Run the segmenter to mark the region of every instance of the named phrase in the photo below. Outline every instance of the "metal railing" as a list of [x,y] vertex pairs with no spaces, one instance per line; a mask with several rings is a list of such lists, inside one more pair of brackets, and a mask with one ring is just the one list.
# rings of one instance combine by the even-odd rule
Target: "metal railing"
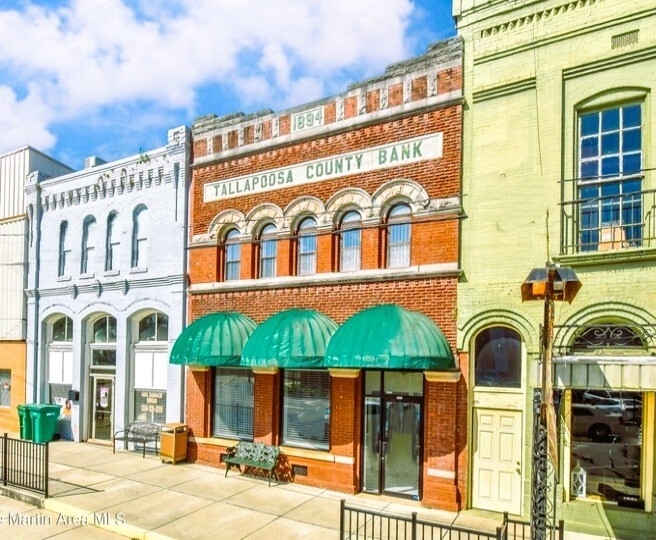
[[[509,518],[508,512],[504,512],[502,525],[495,528],[494,532],[479,530],[435,522],[417,518],[417,513],[413,512],[410,517],[367,509],[354,507],[347,505],[345,500],[340,501],[340,540],[474,540],[531,540],[531,527],[530,523]],[[555,540],[564,540],[564,521],[560,520],[557,527],[549,527],[550,537]]]
[[[565,186],[565,191],[572,199],[561,202],[562,243],[561,254],[566,255],[583,253],[652,248],[656,247],[656,190],[646,190],[591,197],[582,197],[579,190],[585,185],[577,182],[576,187]],[[620,185],[619,181],[614,183]]]
[[48,494],[49,466],[49,443],[37,443],[32,441],[9,438],[7,432],[0,440],[0,452],[2,459],[0,470],[2,485],[22,488],[42,494],[47,498]]

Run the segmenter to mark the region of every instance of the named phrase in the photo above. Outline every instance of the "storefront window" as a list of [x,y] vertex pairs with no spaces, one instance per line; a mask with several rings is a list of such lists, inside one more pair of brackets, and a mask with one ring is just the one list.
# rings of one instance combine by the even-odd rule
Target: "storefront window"
[[284,444],[327,450],[329,446],[330,405],[330,374],[326,371],[298,370],[286,370],[283,379],[283,430],[282,439]]
[[628,502],[633,506],[640,499],[641,487],[642,404],[643,400],[642,393],[599,389],[572,390],[571,412],[570,421],[572,442],[570,459],[571,467],[581,484],[572,483],[572,497],[589,497],[624,504]]
[[245,440],[253,440],[253,413],[254,405],[253,382],[253,375],[251,369],[216,369],[214,383],[213,428],[212,435]]
[[493,327],[485,330],[478,334],[475,341],[475,385],[479,387],[521,388],[521,340],[519,334],[511,329],[503,327]]

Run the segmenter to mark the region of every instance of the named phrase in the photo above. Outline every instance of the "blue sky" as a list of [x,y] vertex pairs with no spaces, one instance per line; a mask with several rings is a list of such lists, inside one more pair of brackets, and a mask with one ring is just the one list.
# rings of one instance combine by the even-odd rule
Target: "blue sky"
[[342,92],[351,83],[382,72],[388,64],[425,52],[428,45],[456,34],[449,0],[14,0],[0,0],[0,154],[29,144],[77,170],[81,169],[85,157],[95,155],[110,161],[164,145],[167,129],[184,124],[190,126],[196,117],[207,114],[249,113],[265,109],[279,110]]

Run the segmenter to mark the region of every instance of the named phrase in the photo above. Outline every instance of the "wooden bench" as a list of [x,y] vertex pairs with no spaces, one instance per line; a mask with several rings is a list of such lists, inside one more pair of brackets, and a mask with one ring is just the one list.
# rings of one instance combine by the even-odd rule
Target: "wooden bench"
[[143,448],[143,456],[145,459],[146,443],[151,442],[155,442],[155,453],[158,454],[158,444],[160,432],[160,426],[156,424],[145,422],[134,422],[128,425],[126,429],[115,432],[113,438],[113,453],[115,453],[116,441],[125,441],[127,447],[127,443],[131,442],[135,443],[135,449],[138,442],[141,443]]
[[269,487],[271,484],[271,480],[274,473],[274,469],[277,463],[280,452],[279,447],[273,446],[260,442],[253,442],[241,441],[236,445],[227,449],[227,453],[222,460],[226,467],[226,478],[231,467],[237,467],[241,473],[241,466],[257,468],[269,471]]

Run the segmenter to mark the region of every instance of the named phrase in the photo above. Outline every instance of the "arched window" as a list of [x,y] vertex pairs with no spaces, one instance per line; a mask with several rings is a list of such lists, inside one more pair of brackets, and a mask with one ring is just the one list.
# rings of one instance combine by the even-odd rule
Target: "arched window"
[[113,212],[108,216],[106,234],[105,255],[105,271],[110,271],[116,269],[116,258],[118,255],[118,250],[120,241],[119,236],[116,231],[116,224],[118,216],[117,212]]
[[410,266],[411,227],[410,223],[411,217],[411,208],[406,204],[400,204],[393,206],[388,215],[387,258],[387,268],[400,268]]
[[360,270],[361,266],[361,218],[359,213],[355,211],[348,211],[343,217],[340,224],[339,243],[340,265],[340,271],[351,271]]
[[132,247],[131,268],[146,268],[147,260],[148,218],[147,213],[147,209],[143,204],[134,209],[133,216],[132,241]]
[[298,248],[297,275],[311,275],[316,273],[317,261],[317,237],[316,222],[314,218],[309,217],[302,220],[298,229]]
[[69,342],[73,340],[72,331],[73,322],[70,317],[64,316],[58,319],[53,323],[52,328],[52,341],[61,342]]
[[168,317],[164,314],[156,312],[142,318],[139,322],[139,341],[168,341]]
[[276,228],[273,224],[267,224],[262,230],[260,236],[259,278],[264,278],[275,277],[276,273],[277,243]]
[[93,256],[95,249],[95,231],[96,219],[92,216],[88,216],[84,219],[83,228],[81,252],[81,258],[80,273],[85,274],[93,271]]
[[66,240],[68,225],[68,221],[62,221],[60,225],[59,238],[58,266],[58,276],[61,277],[66,275],[67,267],[67,262],[69,258],[70,254],[70,250],[67,245],[67,240]]
[[512,329],[504,327],[493,327],[482,331],[475,339],[475,386],[490,387],[521,388],[522,365],[521,344],[520,335]]
[[224,252],[224,270],[225,280],[236,280],[240,279],[240,268],[241,246],[239,238],[241,233],[236,229],[232,229],[225,235]]

